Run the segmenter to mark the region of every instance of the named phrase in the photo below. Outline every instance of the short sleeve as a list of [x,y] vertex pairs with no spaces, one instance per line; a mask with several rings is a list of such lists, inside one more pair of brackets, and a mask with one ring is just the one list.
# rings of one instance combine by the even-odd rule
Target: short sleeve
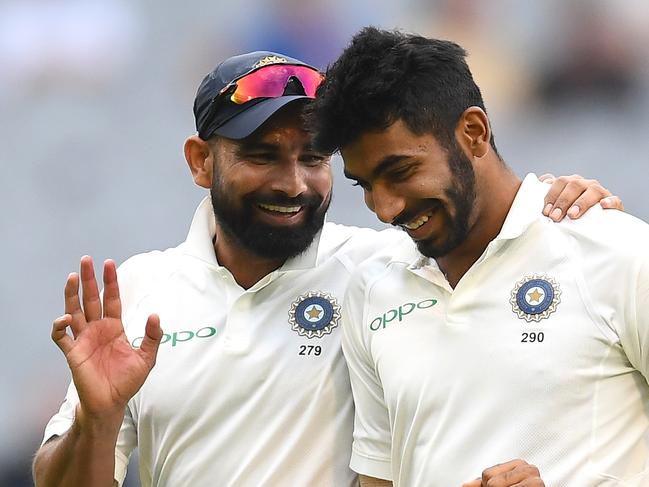
[[631,279],[633,283],[628,294],[620,338],[624,350],[632,365],[644,375],[645,379],[649,381],[649,259],[643,254],[639,261],[633,266]]
[[391,437],[389,415],[385,404],[382,386],[375,369],[363,329],[363,319],[365,298],[364,285],[359,271],[352,279],[347,291],[343,311],[343,352],[348,365],[355,406],[355,412],[352,453],[350,468],[360,474],[387,480],[391,480]]

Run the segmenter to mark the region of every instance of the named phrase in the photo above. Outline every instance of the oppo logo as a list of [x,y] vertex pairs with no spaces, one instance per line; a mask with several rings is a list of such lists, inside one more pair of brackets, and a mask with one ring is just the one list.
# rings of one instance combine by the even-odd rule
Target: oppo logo
[[437,300],[433,299],[428,299],[415,303],[410,302],[402,305],[397,308],[389,310],[382,315],[373,319],[369,326],[370,330],[375,331],[385,327],[390,323],[394,321],[401,322],[409,314],[418,309],[425,309],[430,308],[437,304]]
[[[186,330],[174,332],[170,334],[164,333],[161,341],[161,345],[168,343],[173,347],[181,343],[187,342],[194,339],[203,339],[212,337],[217,335],[217,329],[213,327],[207,326],[195,331]],[[144,337],[136,337],[130,344],[135,348],[139,348],[140,345]]]

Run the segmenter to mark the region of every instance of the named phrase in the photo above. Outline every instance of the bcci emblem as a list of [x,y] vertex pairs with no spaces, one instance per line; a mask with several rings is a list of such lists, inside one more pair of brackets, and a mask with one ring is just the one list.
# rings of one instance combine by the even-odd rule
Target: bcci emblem
[[276,64],[284,64],[288,63],[288,60],[282,57],[274,55],[270,55],[272,56],[267,56],[258,61],[253,67],[253,70],[267,65]]
[[528,322],[538,322],[547,317],[555,311],[560,301],[561,292],[559,286],[554,279],[548,276],[535,274],[531,276],[527,276],[517,283],[511,293],[510,303],[514,312],[520,318]]
[[293,330],[297,332],[300,336],[305,336],[308,338],[320,338],[325,335],[330,333],[338,324],[340,317],[340,306],[337,304],[336,299],[329,294],[317,291],[311,291],[303,295],[299,296],[297,300],[292,303],[289,312],[289,322]]

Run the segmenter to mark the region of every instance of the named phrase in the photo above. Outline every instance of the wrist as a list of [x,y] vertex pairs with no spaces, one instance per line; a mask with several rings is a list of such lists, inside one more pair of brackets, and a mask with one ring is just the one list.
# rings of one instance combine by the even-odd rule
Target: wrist
[[75,411],[75,419],[72,428],[76,434],[81,434],[93,437],[105,439],[114,436],[116,437],[121,427],[125,412],[125,408],[120,409],[99,415],[88,414],[79,403]]

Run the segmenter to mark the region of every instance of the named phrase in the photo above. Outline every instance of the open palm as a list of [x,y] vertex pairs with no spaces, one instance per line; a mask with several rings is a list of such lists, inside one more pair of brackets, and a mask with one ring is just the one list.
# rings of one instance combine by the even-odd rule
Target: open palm
[[[86,256],[81,259],[80,276],[75,273],[69,275],[65,288],[65,315],[53,321],[52,338],[65,355],[85,414],[97,416],[122,410],[130,398],[139,390],[155,363],[158,348],[162,335],[158,315],[151,315],[147,320],[145,336],[139,349],[133,348],[126,337],[121,319],[121,305],[115,263],[109,260],[105,262],[103,278],[104,284],[103,305],[98,289],[91,257]],[[83,308],[79,296],[79,284],[81,280]],[[66,331],[69,326],[73,332],[71,337]]]

